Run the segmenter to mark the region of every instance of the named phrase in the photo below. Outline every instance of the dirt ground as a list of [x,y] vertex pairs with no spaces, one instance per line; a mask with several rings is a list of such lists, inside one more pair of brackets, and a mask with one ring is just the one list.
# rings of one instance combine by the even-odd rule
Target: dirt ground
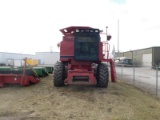
[[0,90],[0,120],[160,120],[160,100],[144,92],[133,87],[120,82],[114,83],[110,82],[108,88],[97,88],[94,86],[68,86],[57,88],[53,86],[53,79],[52,75],[47,76],[49,77],[42,78],[40,83],[30,86],[26,87],[22,87],[18,85],[10,86],[10,85]]

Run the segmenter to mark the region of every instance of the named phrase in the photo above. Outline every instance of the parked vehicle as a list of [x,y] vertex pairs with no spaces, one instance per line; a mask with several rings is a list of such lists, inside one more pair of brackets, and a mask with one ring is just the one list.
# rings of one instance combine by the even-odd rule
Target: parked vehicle
[[128,66],[133,66],[133,62],[132,59],[131,59],[124,57],[122,58],[120,58],[115,60],[115,64],[118,66],[123,66],[128,67],[126,66],[130,67]]

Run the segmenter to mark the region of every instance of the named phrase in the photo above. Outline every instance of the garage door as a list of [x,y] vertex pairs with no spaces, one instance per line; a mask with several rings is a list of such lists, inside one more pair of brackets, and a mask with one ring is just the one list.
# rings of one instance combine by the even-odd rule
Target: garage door
[[143,66],[152,66],[152,54],[143,54],[142,58],[142,62]]

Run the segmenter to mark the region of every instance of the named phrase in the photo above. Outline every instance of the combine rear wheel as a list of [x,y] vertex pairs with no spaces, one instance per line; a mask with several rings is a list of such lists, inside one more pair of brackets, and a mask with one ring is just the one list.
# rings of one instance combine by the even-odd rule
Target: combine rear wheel
[[98,69],[97,80],[97,86],[99,87],[106,88],[108,85],[109,79],[109,75],[108,68],[107,64],[103,63],[101,63],[98,65]]
[[54,81],[53,79],[54,83],[54,87],[55,86],[57,87],[64,86],[64,81],[65,77],[64,79],[65,68],[63,63],[62,62],[58,62],[55,64],[54,71]]

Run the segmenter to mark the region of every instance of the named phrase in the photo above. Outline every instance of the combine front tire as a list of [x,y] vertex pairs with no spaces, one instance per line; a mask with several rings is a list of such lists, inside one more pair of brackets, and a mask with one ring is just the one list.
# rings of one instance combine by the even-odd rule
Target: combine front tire
[[97,80],[97,86],[99,87],[106,88],[108,85],[109,79],[109,75],[108,68],[107,64],[103,63],[101,63],[98,65],[98,69]]
[[54,71],[54,86],[58,87],[63,86],[64,86],[64,78],[65,80],[64,76],[65,68],[63,63],[62,62],[58,62],[55,64]]

